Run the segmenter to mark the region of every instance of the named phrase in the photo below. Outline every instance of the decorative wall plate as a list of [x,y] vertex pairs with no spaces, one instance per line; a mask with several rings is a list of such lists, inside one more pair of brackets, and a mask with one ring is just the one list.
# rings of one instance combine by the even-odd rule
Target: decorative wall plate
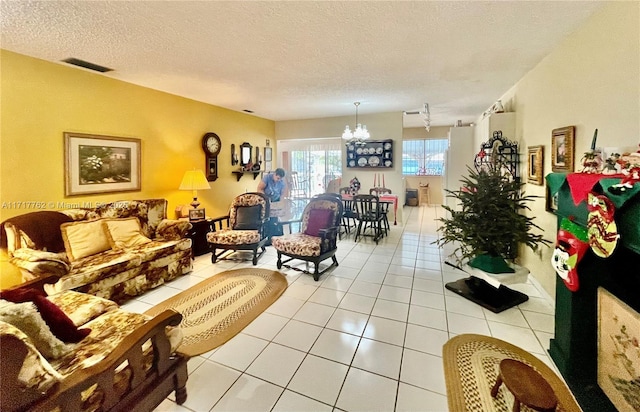
[[362,157],[358,159],[358,166],[362,166],[360,167],[367,165],[367,159],[363,157]]
[[380,158],[376,156],[370,156],[368,160],[369,165],[374,167],[378,166],[380,162]]
[[383,148],[381,147],[379,147],[375,150],[376,154],[382,154],[383,152]]
[[350,160],[349,162],[349,166],[351,167],[355,167],[355,160]]
[[384,144],[384,149],[386,150],[390,150],[392,146],[390,142],[388,142]]
[[359,155],[363,154],[363,148],[360,147],[356,149],[356,153]]
[[386,165],[384,166],[390,167],[392,163],[391,160],[386,160],[384,164]]

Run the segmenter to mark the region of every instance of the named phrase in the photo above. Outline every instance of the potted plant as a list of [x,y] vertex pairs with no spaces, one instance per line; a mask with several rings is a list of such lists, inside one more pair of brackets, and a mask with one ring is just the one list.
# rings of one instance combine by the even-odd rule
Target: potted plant
[[538,197],[527,195],[521,190],[524,184],[503,173],[499,164],[489,163],[482,171],[475,171],[469,167],[469,176],[462,179],[463,188],[459,191],[446,190],[447,196],[457,199],[461,206],[461,210],[455,210],[448,206],[442,205],[449,213],[448,217],[438,219],[443,225],[437,229],[442,234],[436,242],[440,246],[455,242],[456,248],[452,254],[458,266],[467,261],[470,266],[492,273],[513,273],[514,269],[507,263],[506,259],[513,260],[517,255],[518,244],[524,244],[536,252],[541,244],[549,245],[551,242],[543,238],[541,234],[535,234],[530,231],[534,228],[541,229],[533,222],[533,218],[521,214],[522,209],[530,209],[526,204]]

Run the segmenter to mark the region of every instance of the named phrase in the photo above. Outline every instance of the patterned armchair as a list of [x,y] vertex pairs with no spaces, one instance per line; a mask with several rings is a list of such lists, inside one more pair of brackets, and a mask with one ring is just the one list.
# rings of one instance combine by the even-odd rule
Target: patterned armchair
[[[300,223],[300,232],[272,237],[272,244],[277,251],[278,257],[277,266],[279,270],[283,266],[296,270],[300,269],[284,264],[292,260],[296,259],[314,263],[314,269],[313,276],[315,281],[319,280],[319,276],[334,266],[338,266],[338,262],[335,256],[338,235],[343,214],[343,207],[340,195],[327,193],[313,197],[305,208],[300,221],[283,222],[283,226],[288,224],[290,229],[292,223]],[[319,263],[329,258],[333,259],[332,264],[320,272]],[[282,260],[283,255],[290,258],[286,260]],[[306,270],[301,270],[301,272],[312,274]]]
[[[269,200],[263,193],[249,192],[237,196],[233,201],[228,215],[214,219],[212,223],[213,228],[217,226],[219,230],[207,234],[207,239],[212,251],[212,264],[228,251],[253,250],[253,258],[252,262],[254,266],[265,251],[265,246],[268,240],[266,223],[269,219]],[[225,221],[227,228],[222,228]],[[223,249],[217,254],[216,249]],[[261,249],[259,255],[257,249]]]

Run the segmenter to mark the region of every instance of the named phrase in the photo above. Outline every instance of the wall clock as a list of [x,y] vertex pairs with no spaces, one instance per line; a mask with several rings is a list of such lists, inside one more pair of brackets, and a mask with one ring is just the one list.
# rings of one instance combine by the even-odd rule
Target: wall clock
[[205,166],[207,178],[208,181],[215,181],[218,177],[218,161],[217,159],[222,146],[221,144],[221,140],[218,135],[212,132],[207,132],[202,139],[202,146],[205,153]]

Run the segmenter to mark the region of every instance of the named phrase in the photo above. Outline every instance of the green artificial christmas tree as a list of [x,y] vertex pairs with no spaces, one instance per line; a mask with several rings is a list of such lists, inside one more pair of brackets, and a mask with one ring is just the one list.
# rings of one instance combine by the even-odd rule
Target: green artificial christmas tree
[[522,190],[524,184],[502,173],[500,165],[490,164],[484,169],[478,172],[469,167],[469,176],[462,179],[463,189],[459,191],[446,190],[447,196],[456,198],[462,210],[455,210],[448,206],[442,205],[449,213],[450,217],[438,219],[443,224],[437,230],[442,234],[436,242],[440,246],[455,242],[456,248],[453,253],[459,267],[465,261],[471,266],[492,273],[514,272],[504,259],[514,259],[517,255],[517,246],[522,243],[536,252],[541,244],[551,244],[540,234],[530,233],[533,228],[541,229],[533,221],[533,217],[528,217],[520,213],[524,209],[530,210],[526,203],[533,201],[538,196],[526,196]]

